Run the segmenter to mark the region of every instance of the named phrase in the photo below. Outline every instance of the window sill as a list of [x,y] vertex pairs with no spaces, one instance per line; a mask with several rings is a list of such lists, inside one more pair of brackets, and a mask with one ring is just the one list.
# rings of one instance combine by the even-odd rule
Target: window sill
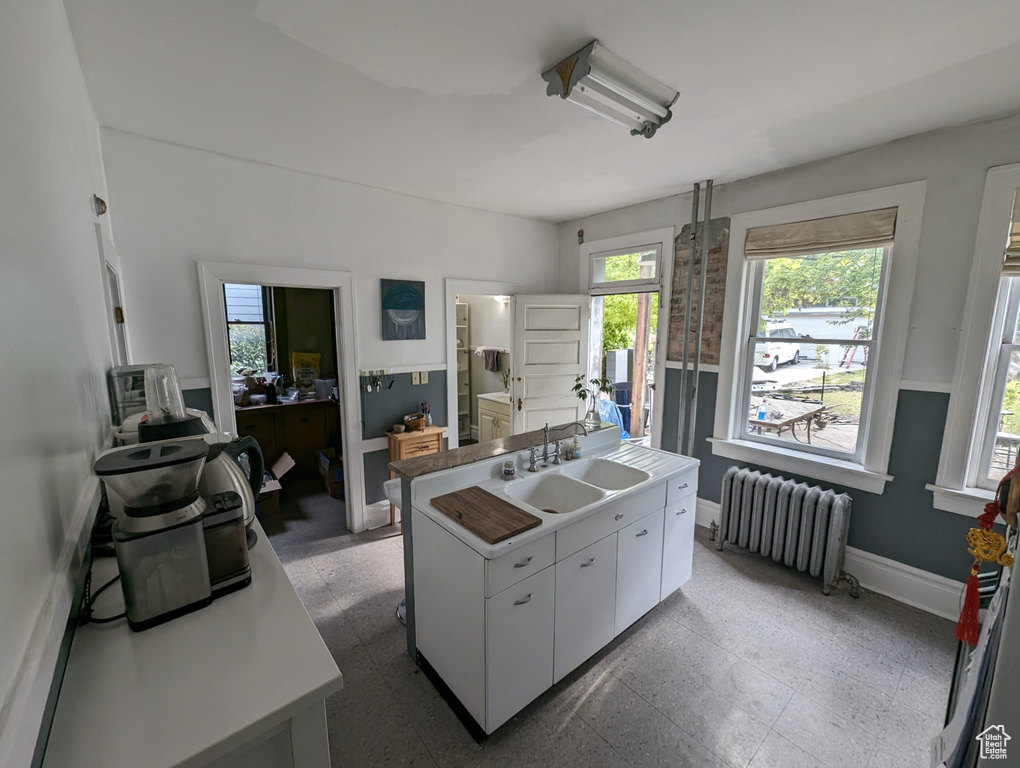
[[926,484],[925,489],[933,492],[934,497],[933,506],[937,509],[950,512],[972,518],[978,517],[983,511],[984,505],[995,498],[995,493],[990,490],[974,488],[954,489],[942,487],[932,484]]
[[865,469],[856,463],[770,446],[765,446],[747,441],[708,438],[714,455],[752,463],[767,467],[880,495],[884,492],[885,484],[894,478],[890,475]]

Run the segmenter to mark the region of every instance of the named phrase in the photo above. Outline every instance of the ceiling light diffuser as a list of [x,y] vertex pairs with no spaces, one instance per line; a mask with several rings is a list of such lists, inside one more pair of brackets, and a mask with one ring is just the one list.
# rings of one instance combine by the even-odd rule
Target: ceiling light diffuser
[[541,74],[547,82],[547,95],[568,100],[630,130],[631,134],[649,138],[672,117],[671,107],[678,98],[679,93],[631,65],[604,47],[597,39]]

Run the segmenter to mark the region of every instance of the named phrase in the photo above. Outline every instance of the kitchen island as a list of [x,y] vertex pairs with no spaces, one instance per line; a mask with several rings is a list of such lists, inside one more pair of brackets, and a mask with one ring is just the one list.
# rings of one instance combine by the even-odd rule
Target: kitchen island
[[[490,733],[617,636],[684,583],[691,575],[698,461],[686,457],[620,442],[619,429],[611,426],[580,438],[583,458],[558,464],[539,461],[531,472],[528,449],[542,440],[542,432],[528,433],[468,448],[463,462],[452,456],[411,460],[390,466],[405,479],[403,506],[412,508],[405,544],[409,606],[413,605],[413,631],[409,628],[409,649],[425,670],[433,672],[482,731]],[[435,498],[469,487],[475,499],[481,491],[497,499],[482,513],[494,515],[504,501],[540,520],[539,524],[491,544],[432,503]],[[500,470],[507,459],[515,463],[515,479],[503,481]]]

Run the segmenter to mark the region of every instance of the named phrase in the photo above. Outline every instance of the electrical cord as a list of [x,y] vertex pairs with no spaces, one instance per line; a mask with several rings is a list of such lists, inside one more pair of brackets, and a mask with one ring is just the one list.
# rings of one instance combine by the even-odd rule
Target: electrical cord
[[96,599],[107,589],[120,579],[120,575],[115,576],[92,593],[91,591],[92,573],[91,568],[85,579],[81,610],[79,614],[78,625],[82,626],[89,623],[110,623],[126,617],[126,612],[108,617],[94,617],[93,612],[93,606]]

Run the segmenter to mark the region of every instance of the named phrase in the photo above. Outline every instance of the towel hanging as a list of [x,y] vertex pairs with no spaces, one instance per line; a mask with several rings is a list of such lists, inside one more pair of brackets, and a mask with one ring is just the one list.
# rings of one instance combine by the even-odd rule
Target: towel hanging
[[494,372],[499,372],[502,370],[500,364],[500,350],[495,348],[486,348],[484,351],[484,366],[487,371]]

